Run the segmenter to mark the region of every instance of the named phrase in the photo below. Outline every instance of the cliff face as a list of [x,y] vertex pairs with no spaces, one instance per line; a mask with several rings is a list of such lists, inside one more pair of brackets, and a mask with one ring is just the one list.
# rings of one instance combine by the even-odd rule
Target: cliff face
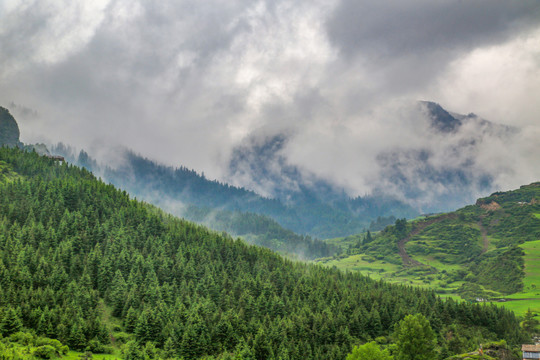
[[21,144],[19,139],[20,133],[17,123],[14,118],[6,108],[0,107],[0,145],[15,146],[20,146]]

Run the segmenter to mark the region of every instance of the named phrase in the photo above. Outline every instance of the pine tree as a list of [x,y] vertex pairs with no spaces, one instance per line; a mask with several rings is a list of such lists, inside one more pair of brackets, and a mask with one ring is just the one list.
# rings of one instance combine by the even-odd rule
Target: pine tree
[[86,346],[86,340],[82,327],[80,320],[77,320],[73,325],[71,329],[70,334],[68,339],[68,343],[69,347],[78,350],[83,350]]
[[535,319],[534,314],[531,310],[530,308],[529,308],[525,315],[524,320],[522,324],[523,329],[530,334],[533,334],[536,330],[537,326],[540,324],[539,320]]
[[269,359],[273,358],[273,351],[268,340],[265,332],[263,328],[259,328],[259,330],[254,340],[253,345],[254,355],[257,360],[262,360]]
[[7,336],[17,332],[22,329],[22,322],[19,316],[14,308],[10,307],[3,310],[0,314],[0,332],[3,336]]
[[120,270],[117,270],[113,279],[111,286],[109,298],[110,303],[113,309],[112,316],[120,317],[122,314],[127,293],[127,286],[123,276]]

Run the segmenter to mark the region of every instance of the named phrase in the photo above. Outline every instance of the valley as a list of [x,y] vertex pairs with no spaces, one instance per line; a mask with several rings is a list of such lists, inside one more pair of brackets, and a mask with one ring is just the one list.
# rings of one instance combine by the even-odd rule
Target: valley
[[140,1],[0,0],[0,360],[523,360],[540,356],[540,0],[442,1],[270,0]]
[[[445,341],[449,333],[465,336],[475,343],[504,339],[514,347],[524,338],[514,313],[502,308],[441,299],[434,292],[377,281],[355,273],[287,260],[272,252],[171,216],[152,206],[129,198],[128,194],[98,180],[90,172],[33,152],[2,148],[0,155],[6,177],[0,184],[0,210],[4,216],[0,224],[0,330],[4,339],[0,344],[0,352],[21,357],[48,352],[53,357],[71,350],[116,354],[123,358],[206,358],[229,359],[233,353],[238,359],[248,355],[259,359],[284,358],[343,359],[355,344],[376,338],[388,343],[392,341],[394,324],[407,321],[407,314],[416,313],[415,321],[430,323],[437,335],[437,345],[430,352],[450,355],[464,351],[472,345],[467,342],[458,345]],[[397,220],[396,225],[382,231],[368,244],[373,247],[389,239],[398,239],[415,230],[404,220]],[[430,229],[454,219],[449,217],[436,222],[424,219],[424,230],[413,236],[405,248]],[[398,269],[400,256],[389,252],[387,258]],[[416,271],[419,267],[410,266],[407,271]],[[475,314],[474,320],[466,314]]]
[[[0,210],[4,216],[0,224],[0,335],[0,354],[15,358],[78,358],[94,352],[97,359],[177,358],[241,359],[252,356],[259,359],[274,358],[344,358],[354,345],[374,339],[391,349],[398,334],[391,330],[412,320],[426,323],[438,338],[429,352],[443,358],[471,349],[474,343],[485,342],[497,350],[511,352],[527,335],[518,322],[528,314],[533,322],[540,312],[538,291],[540,236],[539,182],[508,192],[498,192],[454,212],[417,217],[412,220],[379,215],[369,223],[369,231],[323,241],[292,232],[267,215],[206,206],[197,193],[207,197],[215,205],[224,199],[242,199],[247,204],[294,210],[275,200],[262,198],[252,192],[209,181],[191,170],[167,168],[131,153],[131,169],[100,169],[95,161],[82,151],[76,160],[69,152],[62,153],[68,160],[81,164],[83,169],[68,163],[63,156],[51,156],[44,145],[24,145],[0,149]],[[182,214],[192,221],[213,227],[215,231],[175,217],[150,204],[131,199],[128,194],[96,178],[89,170],[103,171],[133,193],[167,209],[176,189],[196,204],[182,204]],[[451,339],[456,333],[461,340],[457,344]],[[282,336],[287,337],[287,345],[277,340]],[[488,308],[477,302],[494,304]],[[360,198],[353,201],[370,204]]]

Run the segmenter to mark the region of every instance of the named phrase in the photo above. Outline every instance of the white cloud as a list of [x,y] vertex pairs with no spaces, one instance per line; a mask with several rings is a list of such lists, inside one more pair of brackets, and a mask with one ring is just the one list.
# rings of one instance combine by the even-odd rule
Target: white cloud
[[444,103],[458,111],[473,111],[488,119],[502,123],[517,125],[540,125],[540,102],[533,99],[540,99],[540,27],[509,41],[496,45],[478,48],[453,62],[447,71],[430,90]]
[[[83,2],[41,0],[20,2],[4,1],[0,5],[0,103],[5,106],[11,101],[38,111],[39,117],[19,118],[23,141],[63,141],[84,149],[94,144],[123,145],[170,165],[184,165],[204,172],[210,177],[224,178],[231,150],[251,136],[287,132],[290,138],[283,153],[288,162],[308,173],[315,174],[347,188],[353,194],[364,194],[381,182],[376,155],[390,148],[437,147],[437,143],[414,130],[420,120],[411,114],[410,106],[418,99],[435,100],[449,110],[466,113],[474,112],[490,120],[525,127],[536,134],[540,107],[540,36],[537,3],[533,1],[509,2],[503,0],[462,3],[419,0],[366,2],[343,0],[292,1],[248,0],[222,1],[168,0],[156,2],[119,0]],[[501,156],[510,170],[501,172],[501,185],[525,180],[540,174],[530,170],[537,147],[533,137],[524,135],[523,142],[507,153],[523,157],[514,162],[509,155]],[[488,163],[494,150],[484,143],[478,156]]]

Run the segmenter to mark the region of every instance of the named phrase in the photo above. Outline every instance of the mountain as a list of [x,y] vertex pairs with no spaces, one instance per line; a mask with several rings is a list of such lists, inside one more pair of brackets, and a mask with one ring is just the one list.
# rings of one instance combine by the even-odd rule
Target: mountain
[[379,153],[376,158],[379,172],[380,184],[377,191],[397,193],[424,213],[445,212],[464,206],[479,195],[494,191],[497,186],[495,179],[500,173],[508,170],[485,163],[485,157],[478,156],[493,146],[506,146],[514,141],[520,129],[490,122],[473,114],[463,115],[449,112],[434,102],[423,101],[418,103],[416,115],[420,118],[428,118],[428,123],[418,122],[415,131],[419,137],[425,139],[422,146],[415,145],[388,149]]
[[236,179],[243,179],[244,183],[260,193],[264,193],[271,197],[279,200],[290,208],[295,209],[301,226],[291,227],[297,231],[311,234],[324,238],[347,235],[368,228],[370,222],[378,217],[415,217],[419,212],[406,203],[392,196],[381,191],[377,191],[370,195],[352,198],[344,190],[317,176],[288,163],[284,150],[291,138],[282,133],[272,136],[254,137],[234,150],[229,165],[229,177],[232,181]]
[[477,344],[492,339],[504,339],[513,346],[521,342],[522,336],[517,319],[506,309],[441,299],[432,292],[375,281],[360,275],[287,260],[266,249],[251,246],[166,214],[153,206],[131,199],[128,194],[98,180],[88,171],[48,157],[14,148],[0,148],[0,162],[7,177],[0,181],[0,333],[0,355],[24,359],[34,356],[53,358],[72,350],[100,353],[106,352],[125,359],[151,358],[282,359],[343,359],[355,344],[374,338],[387,339],[395,325],[408,314],[421,313],[433,330],[441,357],[467,351],[470,345],[451,340],[466,338]]
[[[268,217],[285,229],[318,238],[330,238],[354,234],[368,229],[377,219],[394,218],[412,218],[421,213],[433,213],[455,209],[476,198],[478,194],[488,194],[495,186],[497,166],[484,166],[478,155],[482,146],[499,141],[512,141],[518,129],[492,123],[473,114],[463,115],[452,113],[434,102],[418,102],[414,114],[418,118],[412,122],[418,135],[427,139],[423,145],[385,149],[376,155],[376,168],[365,170],[379,179],[370,194],[352,198],[342,188],[288,161],[286,150],[293,137],[283,133],[269,135],[253,136],[233,150],[229,163],[227,180],[240,186],[210,180],[190,168],[165,166],[127,150],[121,156],[122,160],[112,164],[97,164],[86,152],[74,153],[64,146],[53,147],[53,151],[100,174],[108,181],[129,191],[139,197],[187,218],[202,221],[199,214],[224,211],[243,213],[252,218],[256,215]],[[225,226],[211,223],[212,219],[220,217],[213,214],[202,222],[219,230],[225,230]],[[192,216],[187,210],[199,208]],[[226,230],[240,234],[229,226]]]
[[234,236],[240,236],[248,242],[303,259],[309,259],[330,256],[336,252],[337,248],[307,236],[297,234],[283,227],[273,219],[291,219],[295,214],[278,201],[261,197],[252,191],[209,180],[192,170],[183,167],[175,168],[162,165],[129,151],[123,153],[123,159],[117,167],[101,166],[84,151],[79,151],[78,156],[74,150],[62,144],[50,147],[54,154],[62,154],[68,161],[100,174],[106,180],[126,190],[131,194],[160,207],[176,215],[207,226],[215,230],[225,231]]
[[434,102],[426,101],[420,101],[418,105],[421,108],[425,108],[429,115],[431,122],[431,126],[435,129],[440,132],[453,132],[457,131],[462,124],[461,120],[457,117],[452,116],[449,112],[444,109],[438,104]]
[[[84,150],[78,154],[63,144],[50,147],[53,153],[60,154],[73,163],[83,166],[102,175],[104,179],[127,190],[134,195],[165,208],[176,214],[193,220],[200,221],[199,211],[228,211],[261,215],[272,219],[285,229],[289,229],[296,233],[308,235],[321,238],[346,235],[359,232],[368,227],[371,221],[382,216],[414,216],[418,213],[409,206],[383,195],[360,197],[350,200],[342,191],[338,196],[335,190],[320,190],[327,185],[322,184],[318,189],[303,187],[297,193],[291,193],[288,199],[262,197],[254,191],[207,179],[193,170],[182,167],[176,168],[163,165],[127,150],[122,155],[122,160],[115,166],[100,166]],[[209,226],[219,225],[210,223],[211,217],[205,221]],[[201,208],[192,215],[189,209]],[[218,230],[226,230],[218,226]]]
[[468,300],[513,299],[510,308],[520,307],[519,312],[524,313],[523,305],[518,304],[520,298],[527,299],[527,306],[540,313],[540,294],[537,288],[538,271],[537,262],[540,251],[540,181],[511,191],[496,192],[454,212],[434,215],[408,222],[399,218],[394,225],[388,227],[369,240],[363,235],[348,238],[349,255],[334,261],[329,261],[327,265],[340,267],[352,264],[349,268],[371,273],[388,281],[419,285],[431,288],[441,294],[459,295]]
[[[288,146],[295,141],[295,132],[255,133],[233,150],[229,164],[229,182],[267,195],[293,206],[310,205],[301,210],[306,215],[315,209],[326,207],[323,213],[344,212],[352,222],[356,221],[352,213],[370,221],[380,216],[413,217],[418,214],[450,211],[463,206],[479,196],[490,193],[497,188],[496,177],[507,170],[487,163],[485,155],[492,146],[506,146],[516,140],[519,129],[491,122],[473,114],[463,115],[450,112],[435,102],[421,101],[406,111],[402,122],[415,137],[415,142],[407,139],[374,152],[375,165],[363,170],[362,176],[372,178],[370,195],[361,197],[361,202],[368,205],[369,210],[356,206],[343,189],[335,185],[333,180],[323,178],[298,164],[293,163],[289,157]],[[393,202],[390,208],[376,208],[380,200]],[[321,230],[322,237],[341,236],[334,232]],[[320,226],[330,228],[323,218]],[[347,228],[346,223],[339,226]]]
[[0,145],[15,146],[20,146],[22,145],[19,138],[20,137],[20,133],[18,125],[15,119],[10,113],[8,109],[0,107]]

